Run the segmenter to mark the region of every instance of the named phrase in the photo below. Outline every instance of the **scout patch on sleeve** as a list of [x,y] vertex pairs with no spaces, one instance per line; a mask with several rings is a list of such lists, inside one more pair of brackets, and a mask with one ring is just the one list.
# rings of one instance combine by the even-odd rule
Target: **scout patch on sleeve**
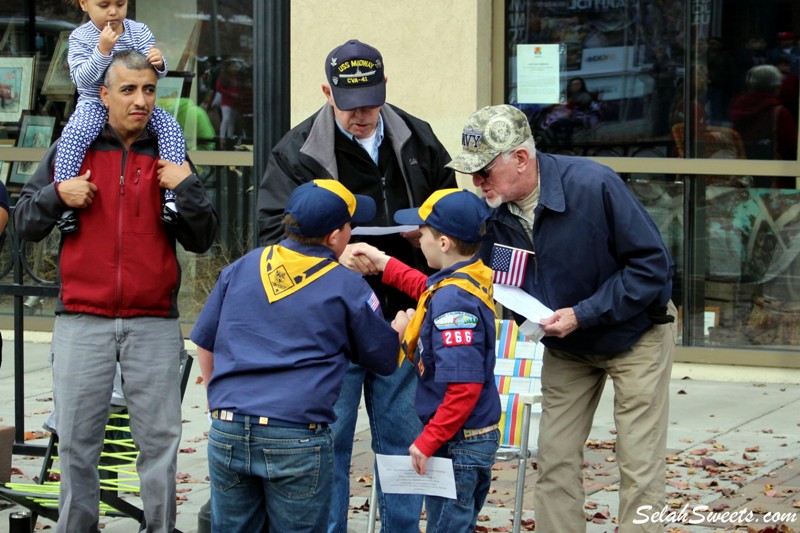
[[478,316],[469,313],[458,311],[452,311],[440,315],[434,319],[434,324],[438,330],[465,329],[474,329],[478,323]]
[[445,347],[456,346],[472,345],[473,333],[470,329],[446,330],[442,332],[443,343]]

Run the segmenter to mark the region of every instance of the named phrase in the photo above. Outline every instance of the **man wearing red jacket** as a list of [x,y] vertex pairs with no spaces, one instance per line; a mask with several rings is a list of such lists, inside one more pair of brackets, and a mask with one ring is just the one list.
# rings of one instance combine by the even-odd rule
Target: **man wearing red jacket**
[[[131,418],[131,432],[140,452],[137,465],[148,531],[170,532],[174,529],[176,508],[175,491],[176,460],[181,431],[180,387],[179,370],[183,339],[178,321],[177,298],[181,273],[175,251],[176,241],[190,252],[205,252],[213,242],[218,220],[197,175],[186,161],[181,166],[158,159],[157,139],[145,131],[155,103],[157,75],[143,55],[133,51],[116,54],[107,71],[100,97],[108,109],[108,121],[101,135],[89,147],[79,177],[55,184],[52,179],[56,144],[52,146],[21,194],[15,210],[15,226],[21,239],[35,242],[46,237],[66,209],[81,209],[81,224],[77,231],[63,235],[59,264],[61,285],[52,340],[54,395],[62,475],[57,532],[90,531],[98,530],[98,466],[117,362],[121,368],[123,388]],[[173,190],[183,217],[175,227],[162,224],[159,217],[164,188]]]

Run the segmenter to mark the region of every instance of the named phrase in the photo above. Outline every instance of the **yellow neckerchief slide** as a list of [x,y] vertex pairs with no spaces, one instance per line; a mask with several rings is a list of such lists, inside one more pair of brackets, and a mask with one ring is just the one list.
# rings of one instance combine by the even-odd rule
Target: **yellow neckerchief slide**
[[273,303],[296,292],[329,272],[339,264],[329,259],[304,255],[279,245],[265,247],[262,253],[260,261],[260,276],[269,302]]
[[495,307],[493,298],[492,279],[492,270],[487,268],[480,259],[457,270],[450,276],[430,287],[421,295],[415,313],[407,327],[401,345],[398,361],[398,365],[402,364],[404,358],[408,358],[410,362],[414,364],[414,355],[418,341],[421,326],[425,317],[430,300],[434,292],[440,288],[449,285],[454,285],[466,291],[479,299],[495,314]]

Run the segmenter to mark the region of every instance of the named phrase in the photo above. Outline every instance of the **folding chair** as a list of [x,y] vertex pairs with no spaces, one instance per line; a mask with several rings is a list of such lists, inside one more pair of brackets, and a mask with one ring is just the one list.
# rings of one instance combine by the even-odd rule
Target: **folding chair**
[[518,461],[518,466],[512,532],[517,533],[521,530],[523,500],[527,462],[528,458],[535,456],[538,433],[538,424],[541,413],[541,372],[543,360],[543,347],[540,343],[529,341],[520,333],[514,320],[500,320],[497,324],[497,332],[495,378],[500,396],[503,409],[500,422],[501,442],[495,458],[500,461]]
[[[138,495],[140,490],[139,479],[136,469],[136,462],[139,452],[130,434],[130,421],[126,407],[113,407],[106,426],[104,442],[98,467],[100,480],[100,516],[111,517],[129,517],[138,522],[141,530],[145,527],[144,511],[121,497],[125,493]],[[32,527],[39,515],[55,522],[58,520],[58,510],[60,483],[60,474],[58,458],[58,433],[51,434],[37,483],[0,483],[0,497],[32,510]],[[193,361],[184,350],[182,357],[181,382],[181,399],[184,395]]]

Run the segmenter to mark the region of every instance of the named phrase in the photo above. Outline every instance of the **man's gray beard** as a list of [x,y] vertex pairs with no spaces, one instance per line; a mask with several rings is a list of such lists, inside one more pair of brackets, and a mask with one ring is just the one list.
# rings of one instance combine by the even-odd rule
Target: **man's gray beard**
[[494,199],[490,201],[488,198],[484,198],[488,206],[493,209],[498,207],[504,203],[504,200],[502,196],[496,195]]

